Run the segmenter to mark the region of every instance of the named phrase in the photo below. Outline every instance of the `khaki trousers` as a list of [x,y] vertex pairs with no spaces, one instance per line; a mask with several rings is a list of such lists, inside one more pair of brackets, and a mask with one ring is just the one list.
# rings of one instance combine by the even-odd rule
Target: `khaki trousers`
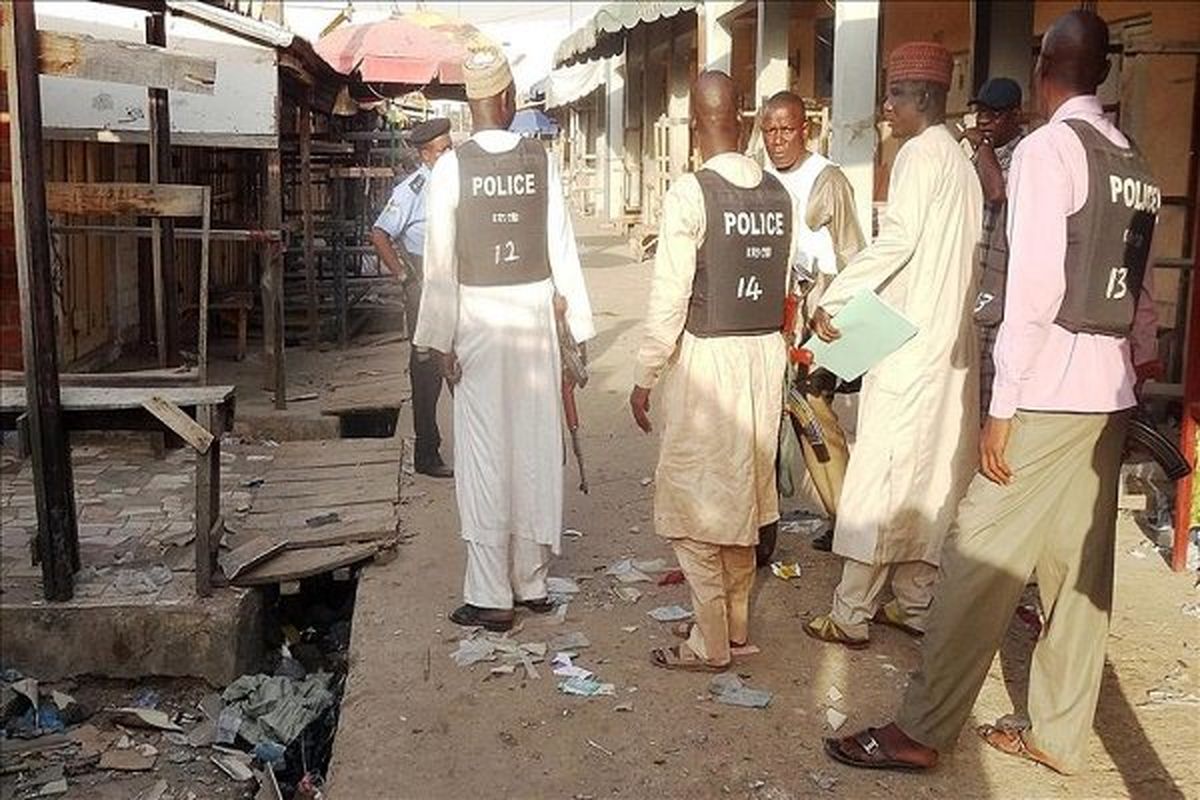
[[922,666],[910,684],[896,722],[913,740],[942,751],[952,747],[968,717],[1034,568],[1047,623],[1032,655],[1028,699],[1030,727],[1026,740],[1069,772],[1082,766],[1099,693],[1111,606],[1119,470],[1129,412],[1112,414],[1067,414],[1019,412],[1014,419],[1006,456],[1015,478],[1004,487],[977,475],[962,503],[942,559],[942,573],[922,649]]
[[692,627],[687,644],[694,654],[709,664],[723,666],[731,662],[730,643],[745,644],[748,640],[749,599],[756,568],[754,546],[721,546],[688,539],[671,539],[676,556],[690,588],[695,623]]
[[937,578],[937,566],[919,561],[872,565],[846,558],[842,578],[835,590],[830,618],[848,635],[862,640],[869,637],[868,623],[879,609],[878,598],[889,581],[897,608],[903,614],[903,623],[923,631]]
[[822,462],[806,437],[799,437],[805,464],[826,514],[835,519],[849,456],[846,438],[830,401],[821,395],[805,394],[807,399],[821,427],[829,457],[827,461]]
[[509,610],[513,608],[514,600],[539,600],[547,597],[546,579],[553,548],[524,538],[513,536],[503,545],[493,545],[467,540],[467,562],[464,583],[464,602],[481,608]]

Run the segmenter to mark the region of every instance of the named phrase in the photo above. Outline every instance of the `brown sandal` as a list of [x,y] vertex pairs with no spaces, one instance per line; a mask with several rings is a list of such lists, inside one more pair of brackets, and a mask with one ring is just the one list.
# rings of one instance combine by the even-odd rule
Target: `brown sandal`
[[1057,773],[1065,775],[1071,774],[1055,763],[1053,758],[1031,746],[1026,742],[1022,731],[998,727],[989,723],[976,728],[977,734],[990,746],[1003,753],[1032,761],[1048,768]]
[[921,638],[925,635],[924,631],[905,623],[896,607],[889,603],[880,607],[872,618],[872,622],[894,628],[914,638]]
[[[731,656],[746,656],[760,653],[762,651],[758,647],[747,642],[742,643],[738,643],[731,640],[729,643]],[[682,622],[671,626],[670,631],[675,637],[686,640],[689,636],[694,623]]]
[[870,639],[856,639],[849,636],[828,616],[822,615],[811,620],[803,626],[804,632],[810,637],[826,643],[839,644],[853,650],[859,650],[868,648]]
[[[829,757],[838,762],[853,767],[865,769],[917,772],[929,770],[932,766],[899,760],[892,756],[876,735],[877,728],[868,728],[850,737],[824,739],[824,750]],[[848,751],[847,747],[852,747],[857,749]]]
[[698,672],[713,672],[718,673],[726,670],[728,666],[721,666],[711,665],[697,658],[685,659],[681,653],[681,644],[666,648],[655,648],[650,651],[650,661],[653,666],[670,670]]

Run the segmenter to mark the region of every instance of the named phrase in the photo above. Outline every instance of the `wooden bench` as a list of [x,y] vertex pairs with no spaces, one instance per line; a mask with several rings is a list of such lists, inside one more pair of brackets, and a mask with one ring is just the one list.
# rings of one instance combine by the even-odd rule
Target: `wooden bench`
[[[196,589],[199,596],[209,596],[220,577],[216,557],[223,530],[223,521],[220,509],[220,436],[231,427],[235,408],[233,386],[147,387],[123,388],[73,386],[61,386],[60,394],[64,423],[67,430],[117,430],[169,432],[181,436],[196,450],[195,485],[195,523]],[[20,430],[26,407],[25,386],[0,385],[0,430]]]

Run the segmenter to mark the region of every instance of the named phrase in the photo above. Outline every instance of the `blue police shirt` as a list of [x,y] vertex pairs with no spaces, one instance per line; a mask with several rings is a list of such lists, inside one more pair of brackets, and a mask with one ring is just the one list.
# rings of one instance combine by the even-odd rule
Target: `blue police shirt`
[[426,192],[431,170],[426,164],[422,164],[395,187],[387,204],[373,225],[383,230],[408,253],[419,257],[423,256],[426,218]]

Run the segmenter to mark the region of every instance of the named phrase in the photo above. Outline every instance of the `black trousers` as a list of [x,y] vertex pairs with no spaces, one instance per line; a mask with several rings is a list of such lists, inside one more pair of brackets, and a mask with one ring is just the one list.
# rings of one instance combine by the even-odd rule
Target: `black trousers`
[[[415,442],[414,461],[418,465],[434,462],[440,457],[441,438],[437,422],[437,408],[442,389],[443,380],[437,355],[434,351],[418,351],[416,347],[410,347],[409,369],[411,386]],[[405,313],[410,338],[414,332],[419,312],[422,284],[420,278],[413,278],[405,286]],[[416,268],[417,277],[421,274],[421,259],[410,255],[409,260]]]

